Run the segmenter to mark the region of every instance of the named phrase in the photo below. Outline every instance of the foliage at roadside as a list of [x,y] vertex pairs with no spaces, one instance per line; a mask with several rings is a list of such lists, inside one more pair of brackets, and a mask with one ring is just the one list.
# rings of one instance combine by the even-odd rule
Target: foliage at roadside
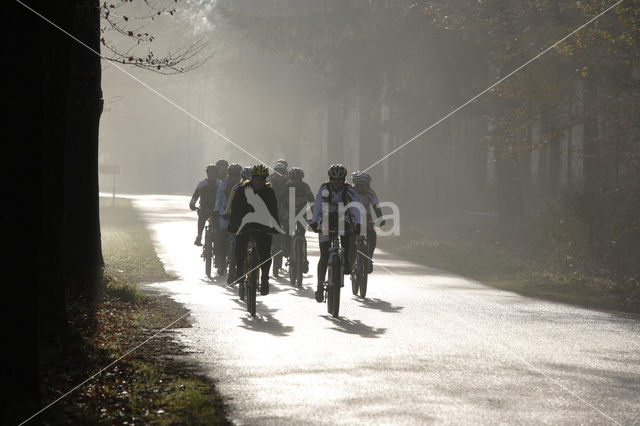
[[[492,286],[530,296],[595,308],[640,313],[640,275],[637,260],[640,256],[638,229],[630,234],[626,229],[626,218],[609,221],[622,224],[618,227],[602,228],[606,236],[590,240],[584,209],[584,194],[577,193],[563,198],[535,217],[529,217],[507,228],[499,226],[493,219],[473,220],[457,217],[431,224],[426,227],[405,227],[400,237],[380,238],[380,247],[417,262],[471,277]],[[619,200],[609,200],[609,208],[619,207],[619,215],[629,214]]]
[[99,294],[94,296],[98,300],[94,315],[88,315],[86,310],[91,298],[85,294],[75,294],[68,297],[70,332],[55,352],[46,354],[43,360],[43,398],[51,402],[95,374],[93,378],[68,395],[42,415],[42,420],[52,423],[82,424],[228,424],[224,402],[215,390],[215,385],[191,366],[174,357],[183,354],[183,348],[172,336],[173,330],[189,326],[188,320],[183,319],[100,373],[100,371],[152,336],[167,325],[187,312],[183,306],[166,297],[144,295],[134,286],[106,277]]

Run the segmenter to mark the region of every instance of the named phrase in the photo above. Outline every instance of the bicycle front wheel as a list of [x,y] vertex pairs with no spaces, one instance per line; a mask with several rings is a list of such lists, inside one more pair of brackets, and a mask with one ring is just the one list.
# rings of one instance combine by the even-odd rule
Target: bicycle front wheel
[[328,299],[327,301],[329,313],[336,319],[339,315],[340,304],[341,276],[341,263],[338,257],[334,262],[331,272],[330,276],[331,282],[330,280]]
[[250,253],[247,257],[246,267],[245,271],[252,271],[247,274],[246,297],[247,310],[252,316],[256,316],[256,303],[257,291],[259,276],[259,271],[257,267],[259,263],[258,259],[255,253]]
[[301,287],[303,279],[303,270],[304,266],[303,266],[305,259],[304,246],[303,241],[300,240],[296,247],[296,278],[297,283],[296,284],[297,287]]
[[212,242],[211,233],[207,231],[205,234],[204,250],[205,266],[205,272],[207,277],[211,277],[212,260],[213,254]]
[[368,274],[366,269],[366,265],[363,265],[360,272],[359,277],[359,295],[361,298],[365,298],[366,296],[368,280]]

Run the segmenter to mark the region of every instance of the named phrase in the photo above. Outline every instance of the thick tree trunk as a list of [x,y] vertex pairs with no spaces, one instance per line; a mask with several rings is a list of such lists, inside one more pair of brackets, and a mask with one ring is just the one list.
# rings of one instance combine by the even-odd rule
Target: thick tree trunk
[[69,132],[65,157],[65,245],[65,272],[70,279],[79,282],[95,282],[99,279],[103,264],[99,218],[98,157],[98,138],[99,122],[103,104],[101,85],[101,66],[99,56],[94,52],[100,52],[99,11],[99,3],[95,0],[84,0],[76,2],[74,16],[74,35],[95,51],[91,51],[85,47],[74,43],[71,53],[71,72],[69,101]]
[[[44,65],[46,70],[44,84],[44,141],[43,152],[45,160],[42,170],[44,178],[41,183],[47,189],[43,195],[44,214],[41,219],[41,235],[46,236],[39,248],[40,269],[39,308],[39,321],[40,341],[45,345],[54,344],[60,334],[67,326],[63,269],[63,239],[64,163],[64,150],[67,134],[67,101],[69,78],[69,52],[72,41],[68,36],[52,26],[47,25],[42,40],[43,45]],[[45,3],[43,14],[51,19],[64,29],[69,30],[72,16],[72,6],[70,0],[53,3]]]
[[[6,133],[15,137],[2,143],[1,170],[3,181],[7,183],[3,196],[2,223],[3,234],[2,238],[3,284],[2,311],[6,319],[3,329],[2,379],[4,388],[9,390],[4,398],[1,419],[1,424],[17,424],[36,412],[40,405],[39,378],[39,354],[37,342],[38,248],[42,242],[40,223],[43,209],[42,196],[45,190],[43,183],[42,167],[44,160],[41,149],[43,145],[43,114],[42,81],[44,77],[41,42],[43,23],[41,19],[17,2],[8,2],[4,13],[11,18],[6,21],[6,34],[20,34],[20,42],[3,36],[3,53],[15,64],[5,68],[9,95],[6,104],[10,106]],[[25,1],[29,6],[41,11],[42,1]]]

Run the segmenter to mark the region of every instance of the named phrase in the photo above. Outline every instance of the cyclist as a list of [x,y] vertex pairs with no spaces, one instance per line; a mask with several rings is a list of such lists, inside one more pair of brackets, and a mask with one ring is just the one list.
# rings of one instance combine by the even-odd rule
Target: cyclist
[[[366,236],[370,252],[365,254],[370,258],[368,273],[371,273],[373,268],[373,254],[376,246],[377,236],[374,227],[375,220],[371,212],[372,209],[378,219],[383,216],[379,204],[378,197],[370,185],[371,181],[371,177],[368,173],[356,171],[352,175],[352,181],[360,203],[364,206],[367,213],[366,221],[362,220],[367,225]],[[385,221],[381,220],[378,226],[385,226]],[[351,259],[354,259],[355,252],[350,254]],[[355,248],[355,244],[351,245],[353,251]]]
[[260,163],[251,168],[251,180],[245,182],[237,188],[231,202],[230,222],[228,228],[229,232],[236,232],[236,276],[242,276],[242,268],[250,235],[255,238],[259,255],[262,263],[261,268],[261,281],[260,292],[263,296],[269,293],[269,271],[271,264],[271,234],[278,232],[275,227],[279,228],[277,202],[275,193],[266,180],[269,174],[268,168]]
[[[279,203],[282,207],[281,209],[283,221],[283,225],[288,225],[289,212],[293,210],[296,216],[302,209],[306,210],[308,204],[314,202],[314,196],[308,184],[303,182],[304,174],[303,169],[296,167],[292,167],[288,174],[288,180],[283,187],[279,199]],[[290,206],[290,188],[294,188],[294,206]],[[308,273],[308,261],[305,257],[304,262],[303,273]],[[300,226],[298,223],[298,229],[300,229],[303,236],[306,231],[306,226]],[[288,232],[292,239],[296,230],[289,229]],[[289,238],[285,245],[290,246],[291,242]]]
[[[334,164],[328,169],[329,181],[322,184],[317,194],[313,208],[313,217],[309,227],[315,232],[319,232],[323,221],[328,221],[328,229],[339,229],[340,218],[338,218],[339,205],[345,206],[351,202],[358,201],[358,197],[352,186],[344,182],[348,170],[341,164]],[[318,276],[315,297],[320,304],[323,300],[323,284],[326,274],[330,243],[328,235],[321,233],[319,238],[320,244],[320,258],[317,270]],[[353,206],[345,210],[344,219],[345,231],[352,229],[357,235],[360,225],[360,210]],[[340,238],[345,254],[344,274],[351,274],[351,264],[349,258],[349,239],[343,235]],[[323,203],[328,203],[328,218],[323,218]]]
[[211,164],[206,167],[207,178],[198,183],[189,204],[191,210],[197,210],[196,203],[199,199],[198,219],[197,230],[197,236],[193,245],[202,246],[202,233],[207,220],[214,212],[218,183],[217,178],[217,167],[213,164]]
[[[231,207],[233,198],[238,187],[239,187],[244,183],[250,180],[251,176],[251,167],[243,167],[241,173],[241,180],[231,189],[226,209],[223,215],[225,219],[229,220],[231,213]],[[230,264],[229,272],[226,283],[231,284],[235,281],[236,265],[235,257],[236,237],[236,232],[230,232],[231,244],[229,256],[230,257],[229,266]]]
[[241,174],[242,181],[245,181],[250,179],[251,177],[251,173],[250,175],[251,169],[251,167],[243,167]]
[[217,177],[219,181],[220,181],[224,180],[227,176],[227,170],[229,166],[229,164],[225,159],[221,159],[216,161],[215,166],[216,166],[218,171],[218,175]]
[[[288,163],[282,159],[275,162],[273,169],[274,169],[274,173],[270,174],[267,180],[275,192],[279,206],[283,204],[283,200],[280,198],[282,189],[287,181],[287,171]],[[279,277],[279,269],[282,265],[282,256],[288,257],[288,244],[286,244],[286,235],[282,234],[273,235],[272,246],[272,251],[277,252],[281,250],[283,253],[277,256],[273,263],[273,274],[275,278]]]
[[241,182],[241,176],[242,166],[238,164],[231,164],[227,170],[227,177],[220,183],[218,187],[214,211],[219,217],[219,231],[216,240],[216,249],[215,264],[218,275],[224,275],[226,270],[227,258],[227,254],[228,243],[231,236],[227,229],[229,222],[228,216],[224,214],[227,208],[230,194],[234,186]]

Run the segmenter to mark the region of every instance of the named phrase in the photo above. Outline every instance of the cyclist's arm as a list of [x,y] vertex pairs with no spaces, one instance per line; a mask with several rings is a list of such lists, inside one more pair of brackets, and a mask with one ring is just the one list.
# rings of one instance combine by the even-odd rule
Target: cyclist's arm
[[[350,207],[349,209],[351,214],[353,218],[353,223],[356,224],[361,224],[360,209],[356,207]],[[356,192],[352,187],[348,186],[347,188],[348,192],[348,196],[347,199],[351,202],[355,202],[359,201],[359,198]]]
[[312,221],[314,223],[318,223],[322,214],[322,208],[323,198],[322,194],[324,187],[324,185],[322,185],[319,190],[316,196],[315,201],[313,205],[312,212],[313,212]]
[[272,216],[276,221],[279,225],[280,224],[278,211],[278,203],[275,191],[273,190],[268,192],[267,208]]
[[194,192],[190,201],[189,205],[192,210],[195,210],[196,208],[196,203],[200,196],[200,184],[198,184]]
[[306,196],[308,203],[313,203],[314,201],[314,196],[312,191],[307,183],[304,183],[305,187]]
[[227,211],[231,212],[230,213],[230,220],[228,228],[228,232],[236,232],[240,224],[242,217],[237,217],[241,214],[239,213],[242,209],[242,195],[237,192],[242,191],[242,187],[238,187],[230,196],[230,202],[229,200]]
[[224,213],[226,215],[230,215],[232,211],[232,202],[237,189],[239,188],[239,186],[235,186],[231,191],[229,195],[229,199],[227,203],[227,206]]
[[216,193],[216,199],[215,203],[214,212],[216,212],[221,213],[224,202],[224,192],[223,188],[224,186],[223,184],[219,184]]

